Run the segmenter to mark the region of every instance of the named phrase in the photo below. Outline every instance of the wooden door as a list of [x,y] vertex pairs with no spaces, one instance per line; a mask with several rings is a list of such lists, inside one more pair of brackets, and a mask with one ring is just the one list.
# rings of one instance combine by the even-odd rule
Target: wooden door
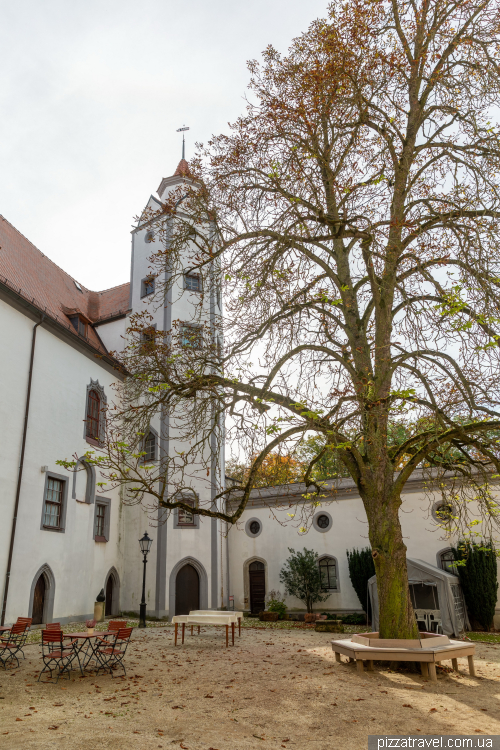
[[197,610],[200,608],[199,595],[199,590],[200,586],[198,573],[192,565],[187,564],[181,568],[177,574],[176,581],[175,606],[175,615],[184,615],[193,610]]
[[265,609],[265,596],[266,592],[265,587],[265,567],[263,563],[255,560],[249,567],[250,591],[250,608],[252,614],[257,614]]
[[46,585],[45,576],[41,574],[35,586],[33,601],[32,616],[32,624],[42,624],[43,622],[44,609],[46,592]]
[[113,613],[113,579],[111,575],[107,579],[105,598],[105,615],[110,617]]

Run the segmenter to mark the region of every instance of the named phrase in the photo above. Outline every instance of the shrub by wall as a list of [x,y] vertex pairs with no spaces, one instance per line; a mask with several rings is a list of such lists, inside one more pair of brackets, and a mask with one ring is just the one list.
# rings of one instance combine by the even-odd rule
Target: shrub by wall
[[497,579],[497,563],[495,549],[491,541],[478,543],[461,541],[453,551],[456,562],[456,568],[461,584],[472,627],[476,629],[490,630],[493,624],[497,595],[498,584]]
[[368,617],[371,621],[371,609],[369,601],[367,584],[369,579],[375,574],[375,570],[371,548],[367,547],[360,550],[356,549],[347,552],[349,575],[353,586],[363,609],[367,612]]

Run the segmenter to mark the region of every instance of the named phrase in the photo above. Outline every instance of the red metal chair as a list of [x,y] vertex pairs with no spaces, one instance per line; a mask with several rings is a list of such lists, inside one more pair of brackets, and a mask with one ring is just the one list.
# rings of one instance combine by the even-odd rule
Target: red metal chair
[[48,629],[42,631],[42,657],[44,666],[37,680],[40,681],[42,674],[48,670],[52,679],[52,670],[57,670],[57,682],[61,674],[67,673],[69,680],[72,667],[72,662],[77,656],[74,646],[73,640],[70,646],[64,645],[63,641],[65,638],[61,630]]
[[57,623],[50,623],[46,624],[45,629],[48,630],[55,630],[60,631],[62,630],[61,625],[58,621]]
[[106,638],[98,636],[99,642],[94,649],[94,653],[99,663],[96,674],[102,669],[107,670],[113,677],[113,669],[119,666],[123,669],[125,676],[126,672],[123,661],[130,639],[133,628],[121,628],[113,635],[108,635]]
[[29,632],[31,628],[32,620],[32,618],[20,617],[18,617],[16,623],[17,624],[24,624],[27,626],[26,629],[23,642],[22,644],[21,651],[24,659],[25,657],[23,650],[23,645],[24,647]]
[[28,629],[28,625],[21,623],[15,623],[12,627],[6,638],[0,638],[0,661],[5,670],[8,662],[15,659],[19,668],[19,662],[18,653],[22,653],[24,659],[24,654],[22,648],[24,645],[26,640]]
[[108,630],[111,631],[117,631],[121,629],[122,628],[126,628],[127,626],[127,621],[109,621],[108,626]]
[[16,624],[21,624],[19,623],[26,624],[28,628],[30,628],[32,623],[32,618],[18,617],[17,620]]

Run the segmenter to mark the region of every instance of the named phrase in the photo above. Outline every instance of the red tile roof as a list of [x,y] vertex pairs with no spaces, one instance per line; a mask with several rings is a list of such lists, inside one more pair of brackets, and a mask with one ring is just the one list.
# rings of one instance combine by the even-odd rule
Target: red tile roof
[[191,172],[190,172],[188,163],[185,159],[181,159],[173,176],[180,176],[191,177]]
[[[61,323],[76,336],[80,337],[68,319],[70,314],[81,314],[90,324],[125,313],[128,309],[129,291],[129,283],[99,292],[93,292],[77,282],[39,250],[7,221],[4,217],[0,215],[0,281],[52,318]],[[87,325],[87,342],[101,352],[107,352],[92,325]]]

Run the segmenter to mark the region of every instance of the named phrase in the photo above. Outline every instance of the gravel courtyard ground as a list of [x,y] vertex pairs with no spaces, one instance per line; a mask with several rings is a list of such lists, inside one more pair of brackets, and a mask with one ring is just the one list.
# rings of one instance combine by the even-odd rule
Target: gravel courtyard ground
[[126,660],[127,678],[90,674],[82,679],[74,673],[71,680],[61,679],[57,685],[36,683],[41,660],[39,644],[28,645],[20,669],[0,672],[0,747],[4,750],[59,748],[77,750],[119,750],[179,747],[183,750],[249,750],[270,748],[358,750],[367,746],[367,734],[475,734],[500,734],[500,644],[476,644],[477,679],[468,678],[465,660],[459,660],[460,674],[439,671],[437,684],[430,683],[417,674],[391,671],[386,667],[376,665],[374,673],[358,676],[354,665],[334,663],[330,639],[346,637],[306,630],[243,628],[241,639],[236,636],[235,647],[224,648],[223,629],[207,628],[199,635],[187,636],[185,645],[174,648],[172,627],[135,630]]

